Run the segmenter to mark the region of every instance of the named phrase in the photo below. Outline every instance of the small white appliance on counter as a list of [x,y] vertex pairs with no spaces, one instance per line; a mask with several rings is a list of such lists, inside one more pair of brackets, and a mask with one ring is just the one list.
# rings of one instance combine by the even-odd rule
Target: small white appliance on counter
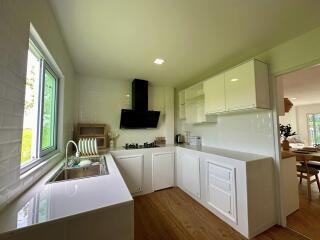
[[200,146],[202,143],[201,144],[202,140],[201,142],[201,137],[199,136],[190,136],[189,139],[189,144],[191,145]]

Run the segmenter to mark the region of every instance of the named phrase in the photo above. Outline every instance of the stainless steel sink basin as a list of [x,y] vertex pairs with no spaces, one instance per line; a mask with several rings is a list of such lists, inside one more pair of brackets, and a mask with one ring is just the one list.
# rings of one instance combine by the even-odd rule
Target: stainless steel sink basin
[[70,167],[65,168],[67,167],[64,166],[58,170],[54,176],[48,181],[48,183],[52,183],[62,181],[77,179],[82,178],[93,177],[98,176],[105,175],[109,174],[108,169],[106,162],[106,160],[104,156],[103,156],[99,158],[95,158],[81,159],[84,160],[90,160],[91,163],[84,166],[82,166],[75,164]]

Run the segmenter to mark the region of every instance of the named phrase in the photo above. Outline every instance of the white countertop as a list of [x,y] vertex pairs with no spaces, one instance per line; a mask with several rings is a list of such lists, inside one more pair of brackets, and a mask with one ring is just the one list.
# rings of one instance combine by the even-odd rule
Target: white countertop
[[[219,156],[231,158],[236,160],[248,162],[267,158],[270,158],[271,156],[256,154],[244,152],[230,150],[219,148],[206,146],[202,146],[202,145],[198,146],[186,144],[167,144],[163,145],[160,145],[161,148],[164,148],[179,147],[187,149],[205,153],[217,155]],[[138,152],[153,151],[159,148],[152,148],[130,149],[124,149],[122,146],[121,148],[109,149],[110,152],[118,152],[118,151],[131,153],[134,152]]]
[[[18,229],[35,225],[41,223],[73,216],[79,214],[118,204],[127,203],[133,201],[132,197],[116,165],[110,152],[117,151],[122,151],[126,152],[137,151],[137,149],[127,150],[120,148],[115,149],[109,149],[109,153],[105,154],[109,174],[105,175],[52,183],[47,184],[47,181],[59,170],[63,163],[63,161],[50,171],[34,185],[0,212],[0,234]],[[217,155],[247,162],[261,159],[270,158],[269,156],[254,154],[204,146],[195,146],[183,144],[181,145],[163,145],[160,147],[180,147],[205,153]],[[138,149],[138,151],[155,151],[151,149]]]
[[270,158],[270,156],[255,154],[243,152],[229,150],[218,148],[203,146],[198,146],[183,144],[179,145],[176,146],[180,147],[192,150],[206,153],[210,154],[219,155],[219,156],[231,158],[236,160],[248,162],[267,158]]
[[47,184],[47,182],[56,172],[62,165],[62,163],[59,164],[50,171],[37,183],[10,204],[0,212],[0,234],[7,232],[41,223],[72,216],[118,204],[121,204],[133,201],[132,197],[111,155],[112,154],[105,154],[109,174],[100,176],[77,179],[70,181],[64,181]]

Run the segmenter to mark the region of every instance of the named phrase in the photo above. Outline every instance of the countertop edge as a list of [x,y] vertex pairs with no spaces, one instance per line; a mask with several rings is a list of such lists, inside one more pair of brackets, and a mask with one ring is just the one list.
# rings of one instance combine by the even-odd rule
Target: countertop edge
[[[38,222],[30,224],[30,225],[18,228],[19,227],[12,227],[8,226],[7,229],[0,229],[0,235],[1,237],[7,234],[22,230],[27,229],[41,225],[59,221],[63,221],[86,214],[117,206],[133,203],[133,199],[129,191],[111,154],[107,153],[103,154],[106,158],[110,157],[112,160],[112,169],[114,172],[115,177],[120,178],[123,183],[123,187],[125,186],[127,193],[123,194],[126,195],[128,192],[128,197],[122,201],[117,202],[104,205],[106,206],[98,206],[95,208],[89,210],[85,209],[83,211],[79,211],[73,214],[58,217],[54,217],[43,222]],[[6,213],[11,217],[8,213],[10,213],[9,209],[12,208],[12,212],[15,209],[20,206],[19,201],[24,201],[24,198],[29,199],[30,197],[44,189],[48,181],[56,172],[62,166],[64,159],[60,160],[46,173],[34,184],[28,189],[21,194],[15,199],[10,203],[9,203],[5,209],[1,209],[0,212],[0,219],[7,217]],[[104,176],[99,176],[95,177],[88,178],[86,179],[91,179],[98,178]],[[51,184],[56,184],[54,183],[48,183]],[[76,179],[76,181],[80,179]]]

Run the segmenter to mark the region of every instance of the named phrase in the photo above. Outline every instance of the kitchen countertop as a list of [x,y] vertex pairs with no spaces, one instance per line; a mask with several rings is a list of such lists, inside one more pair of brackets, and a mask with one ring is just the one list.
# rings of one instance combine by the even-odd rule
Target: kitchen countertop
[[[218,155],[224,157],[232,158],[236,160],[244,161],[248,162],[249,161],[253,161],[261,159],[270,158],[270,156],[263,155],[250,153],[236,151],[219,148],[204,146],[200,145],[200,146],[191,145],[187,144],[165,144],[163,145],[158,145],[161,147],[179,147],[187,149],[201,152],[211,154]],[[109,149],[110,152],[125,151],[132,151],[143,150],[158,149],[156,148],[150,148],[130,149],[125,149],[122,147],[117,148]]]
[[112,154],[105,154],[109,174],[95,177],[91,177],[79,179],[75,179],[71,181],[64,181],[46,184],[47,182],[56,172],[62,166],[63,162],[61,162],[44,176],[34,185],[0,212],[0,234],[22,228],[31,226],[42,223],[65,218],[114,205],[127,203],[133,200],[131,195],[111,155]]
[[236,160],[244,161],[246,162],[253,161],[261,159],[270,158],[270,156],[261,155],[257,154],[248,153],[229,150],[218,148],[211,147],[205,146],[196,146],[184,144],[181,144],[176,146],[180,147],[196,151],[207,153],[217,155],[224,157],[232,158]]
[[[22,228],[28,227],[42,223],[65,218],[118,204],[127,203],[133,200],[131,195],[117,167],[111,154],[114,151],[129,151],[138,149],[125,150],[121,147],[117,148],[109,149],[105,155],[108,168],[109,174],[100,176],[77,179],[70,181],[64,181],[46,184],[47,182],[61,167],[64,161],[60,162],[34,185],[0,212],[0,234]],[[195,146],[184,144],[175,145],[171,144],[159,146],[162,147],[181,147],[187,149],[221,156],[247,162],[267,158],[271,156],[267,156],[236,151],[204,146]]]

